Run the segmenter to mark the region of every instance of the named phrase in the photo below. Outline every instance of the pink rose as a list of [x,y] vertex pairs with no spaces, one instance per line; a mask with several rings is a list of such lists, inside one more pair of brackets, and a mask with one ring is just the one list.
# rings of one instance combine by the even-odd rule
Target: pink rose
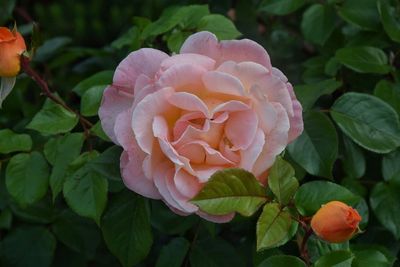
[[302,108],[295,96],[292,86],[282,72],[271,66],[269,54],[258,44],[248,39],[218,42],[217,38],[211,32],[199,32],[189,37],[183,45],[179,54],[170,56],[159,50],[145,48],[131,53],[120,63],[115,72],[113,82],[105,91],[99,113],[103,129],[113,142],[123,147],[120,164],[123,181],[129,189],[150,198],[163,200],[173,211],[182,215],[195,213],[204,218],[216,222],[225,222],[231,220],[234,214],[229,214],[222,216],[213,216],[200,211],[198,207],[189,202],[199,191],[214,172],[226,168],[243,168],[253,173],[261,183],[265,184],[268,170],[285,147],[303,131]]

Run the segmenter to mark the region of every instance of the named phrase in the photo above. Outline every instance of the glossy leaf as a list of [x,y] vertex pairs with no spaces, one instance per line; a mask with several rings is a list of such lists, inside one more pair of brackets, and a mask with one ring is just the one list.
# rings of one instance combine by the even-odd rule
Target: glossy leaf
[[295,86],[295,90],[296,96],[302,105],[304,111],[310,110],[316,101],[323,95],[331,94],[342,85],[342,83],[333,79],[329,79],[316,83]]
[[306,216],[310,216],[320,209],[321,205],[334,200],[345,202],[349,205],[355,205],[361,198],[350,191],[344,187],[334,183],[326,181],[313,181],[304,184],[300,187],[295,196],[295,204],[298,210],[302,215]]
[[162,248],[156,263],[155,267],[178,267],[182,266],[183,263],[187,252],[188,252],[190,244],[187,240],[181,237],[177,237],[177,238],[172,239],[169,243]]
[[80,96],[84,96],[83,95],[85,92],[93,87],[103,85],[108,85],[112,83],[112,79],[113,77],[114,71],[109,70],[105,70],[97,73],[87,78],[76,85],[72,90]]
[[216,172],[205,185],[202,189],[191,201],[202,210],[210,214],[217,215],[222,215],[234,212],[237,212],[245,216],[251,216],[262,204],[266,202],[265,190],[254,176],[250,173],[242,169],[224,169],[226,170]]
[[342,48],[336,51],[335,58],[341,63],[347,67],[357,72],[362,73],[371,73],[384,74],[389,73],[391,69],[388,64],[388,60],[387,56],[384,51],[378,48],[365,46],[363,47],[348,47]]
[[63,193],[66,201],[70,208],[80,216],[87,217],[95,220],[97,224],[100,224],[100,218],[106,205],[107,199],[108,182],[105,178],[92,170],[84,163],[82,165],[72,172],[68,174],[63,187]]
[[400,239],[400,214],[397,212],[400,208],[400,188],[398,185],[388,184],[381,182],[374,186],[370,196],[370,204],[373,211],[375,215],[383,226],[387,229],[394,235],[396,239]]
[[365,94],[351,92],[345,94],[335,101],[332,107],[331,114],[334,120],[338,125],[341,130],[355,142],[366,149],[370,150],[377,153],[386,153],[393,150],[400,145],[400,127],[399,118],[396,112],[387,104],[378,98]]
[[395,183],[400,183],[400,166],[399,161],[400,163],[400,149],[398,149],[388,154],[384,155],[382,162],[382,170],[383,178],[387,181],[391,181]]
[[394,84],[386,80],[380,80],[382,81],[378,82],[374,90],[374,95],[387,103],[392,106],[392,107],[397,113],[400,117],[400,84]]
[[118,195],[111,201],[102,221],[102,228],[103,236],[107,246],[110,250],[118,259],[124,267],[130,267],[135,265],[146,257],[150,250],[153,240],[149,217],[149,212],[146,200],[145,199],[130,192],[125,192]]
[[366,169],[366,162],[365,157],[361,148],[350,140],[347,136],[343,136],[343,146],[344,148],[342,162],[344,170],[349,177],[358,178],[362,177],[365,173]]
[[35,130],[43,134],[56,134],[68,132],[74,128],[78,122],[79,118],[76,114],[72,112],[67,110],[60,105],[53,102],[47,99],[42,109],[36,114],[32,120],[25,128]]
[[334,8],[329,5],[315,4],[311,6],[304,12],[301,24],[301,29],[303,33],[305,39],[320,45],[324,45],[332,33],[335,27],[336,21],[336,16]]
[[328,178],[332,178],[332,171],[333,165],[337,157],[338,149],[338,140],[336,130],[327,116],[320,112],[310,111],[303,114],[304,126],[304,131],[297,139],[288,146],[288,150],[293,160],[306,170],[311,174]]
[[20,205],[24,206],[32,204],[39,200],[46,194],[49,180],[49,168],[43,156],[39,152],[34,152],[30,154],[18,154],[11,158],[6,170],[6,182],[7,190]]
[[392,40],[400,43],[400,14],[397,9],[396,13],[396,8],[390,5],[390,2],[387,0],[378,0],[377,5],[380,17],[383,27],[388,35]]
[[198,30],[201,31],[209,31],[215,34],[219,40],[234,39],[240,36],[241,36],[241,34],[236,28],[232,21],[222,15],[214,14],[205,16],[199,21],[198,26]]
[[361,2],[358,0],[346,0],[341,5],[338,10],[338,14],[346,21],[353,25],[355,25],[363,29],[370,30],[377,30],[379,26],[379,16],[376,4],[376,0],[364,0]]
[[299,184],[297,180],[294,176],[295,172],[290,164],[279,157],[278,157],[275,162],[273,166],[271,167],[269,171],[268,184],[270,189],[274,193],[278,200],[281,204],[286,205],[291,199],[295,193],[298,188]]
[[102,99],[103,93],[106,87],[105,85],[100,85],[98,86],[94,86],[87,90],[83,95],[81,101],[81,111],[82,115],[87,116],[93,116],[97,115],[100,104]]
[[8,153],[20,151],[24,151],[25,152],[31,150],[32,146],[32,141],[31,137],[27,134],[18,134],[8,129],[2,129],[4,130],[0,130],[0,153],[6,154]]
[[62,190],[65,179],[65,175],[67,171],[69,164],[79,156],[84,141],[84,137],[82,133],[72,133],[64,136],[53,139],[46,143],[44,150],[45,155],[48,160],[53,166],[50,177],[50,186],[54,200],[57,196]]
[[323,256],[315,262],[314,266],[317,267],[325,267],[329,266],[336,267],[351,267],[354,259],[354,255],[349,251],[342,251],[338,250],[340,251],[334,251],[330,253]]
[[277,203],[269,203],[264,206],[263,211],[260,216],[257,223],[257,250],[266,249],[276,247],[284,244],[288,239],[288,235],[290,235],[290,229],[292,225],[292,218],[290,212],[285,208],[281,209]]

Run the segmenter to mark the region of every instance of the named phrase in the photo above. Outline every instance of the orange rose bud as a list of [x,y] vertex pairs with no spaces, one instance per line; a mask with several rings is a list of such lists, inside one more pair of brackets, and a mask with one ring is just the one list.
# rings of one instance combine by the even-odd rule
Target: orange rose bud
[[23,38],[20,33],[15,30],[11,31],[5,27],[0,27],[0,77],[14,77],[19,73],[20,69],[20,58],[23,52],[26,51],[26,47],[25,42]]
[[340,243],[345,241],[351,238],[358,229],[358,225],[362,218],[356,210],[342,202],[338,201],[331,201],[321,207],[313,217],[311,221],[311,226],[316,235],[322,239],[332,243]]

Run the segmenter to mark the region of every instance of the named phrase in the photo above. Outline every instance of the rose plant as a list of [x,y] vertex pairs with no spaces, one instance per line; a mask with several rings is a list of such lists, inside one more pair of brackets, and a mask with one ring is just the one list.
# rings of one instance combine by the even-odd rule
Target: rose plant
[[400,45],[400,3],[392,0],[338,1],[269,0],[257,1],[210,1],[209,5],[198,4],[179,6],[180,0],[123,2],[111,0],[101,5],[96,1],[50,1],[6,0],[0,6],[0,85],[0,265],[16,267],[94,266],[105,267],[178,267],[182,266],[259,267],[398,266],[400,227],[399,149],[400,145]]

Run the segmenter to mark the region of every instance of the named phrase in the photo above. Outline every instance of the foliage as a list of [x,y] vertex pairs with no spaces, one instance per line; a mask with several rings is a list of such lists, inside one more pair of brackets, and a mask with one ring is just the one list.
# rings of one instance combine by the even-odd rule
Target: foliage
[[[19,75],[14,88],[0,109],[0,261],[2,266],[138,266],[223,266],[330,266],[400,266],[396,260],[400,247],[400,2],[393,0],[267,0],[207,1],[184,0],[128,1],[119,0],[49,1],[4,0],[0,7],[0,24],[11,26],[15,20],[24,36],[36,49],[32,66],[44,75],[52,90],[57,92],[58,104],[41,95],[39,87],[25,74]],[[213,224],[196,216],[180,217],[159,201],[146,199],[131,192],[123,185],[119,171],[120,149],[112,144],[104,134],[98,121],[97,112],[104,89],[111,82],[114,68],[129,52],[144,47],[153,47],[170,53],[177,52],[188,35],[201,30],[213,31],[219,39],[251,38],[266,48],[274,65],[287,75],[303,108],[305,131],[287,149],[269,171],[268,188],[259,184],[252,174],[240,169],[231,169],[216,173],[192,202],[211,214],[238,213],[229,224]],[[323,204],[332,200],[339,200],[355,207],[363,218],[360,227],[365,232],[342,244],[329,244],[312,236],[306,244],[307,258],[301,243],[308,229],[304,224]],[[39,32],[32,21],[39,22]]]

